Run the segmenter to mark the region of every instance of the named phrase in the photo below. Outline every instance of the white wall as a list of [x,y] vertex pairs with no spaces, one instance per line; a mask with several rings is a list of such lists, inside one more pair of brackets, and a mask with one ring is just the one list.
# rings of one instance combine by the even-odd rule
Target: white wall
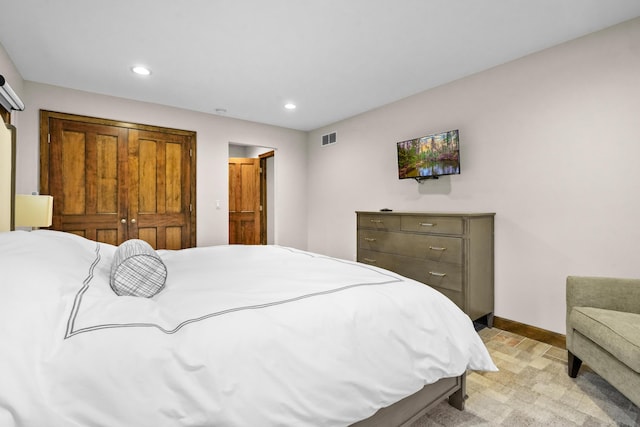
[[[275,194],[277,210],[274,215],[276,232],[275,243],[305,249],[307,244],[306,237],[306,136],[303,132],[224,117],[89,93],[25,81],[23,100],[28,107],[19,116],[17,160],[17,192],[30,193],[39,189],[39,109],[189,130],[197,132],[197,242],[199,246],[228,243],[228,159],[230,142],[251,145],[275,147],[278,151],[279,162],[275,178],[277,184]],[[222,200],[221,210],[215,209],[215,200]]]
[[[496,315],[561,333],[565,332],[565,279],[568,274],[640,277],[640,265],[638,261],[640,204],[640,18],[417,95],[309,133],[308,212],[308,250],[355,260],[356,250],[355,210],[387,209],[415,211],[474,211],[496,212],[495,257]],[[397,180],[395,142],[449,129],[460,129],[462,174],[420,184],[412,180]],[[339,143],[320,148],[320,135],[336,130]]]

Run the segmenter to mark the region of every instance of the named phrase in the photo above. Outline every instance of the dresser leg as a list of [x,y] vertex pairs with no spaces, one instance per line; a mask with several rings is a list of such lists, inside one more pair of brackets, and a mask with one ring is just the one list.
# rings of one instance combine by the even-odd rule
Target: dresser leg
[[493,327],[494,319],[494,313],[492,312],[488,314],[487,313],[486,318],[487,325],[490,329],[491,328]]
[[494,316],[493,312],[483,316],[478,318],[479,319],[474,320],[474,324],[480,324],[489,328],[493,327],[494,320]]

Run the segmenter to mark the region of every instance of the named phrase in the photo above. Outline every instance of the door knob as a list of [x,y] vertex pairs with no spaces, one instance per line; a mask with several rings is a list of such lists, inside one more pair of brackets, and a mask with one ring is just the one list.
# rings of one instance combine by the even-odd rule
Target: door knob
[[131,219],[131,223],[136,223],[136,219],[134,218],[135,219]]
[[124,224],[127,222],[126,218],[123,218],[119,221]]

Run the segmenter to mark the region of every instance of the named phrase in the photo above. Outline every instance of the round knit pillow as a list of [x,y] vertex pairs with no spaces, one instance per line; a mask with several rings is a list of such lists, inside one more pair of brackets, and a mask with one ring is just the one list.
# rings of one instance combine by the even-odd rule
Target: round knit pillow
[[136,296],[149,298],[161,291],[164,287],[167,275],[167,269],[161,258],[147,242],[139,239],[129,239],[117,247],[113,260],[110,275],[110,286],[117,295]]

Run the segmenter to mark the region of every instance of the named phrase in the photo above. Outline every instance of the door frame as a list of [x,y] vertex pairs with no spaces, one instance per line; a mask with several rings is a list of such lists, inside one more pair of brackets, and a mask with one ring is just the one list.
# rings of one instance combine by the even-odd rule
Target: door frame
[[275,150],[271,150],[258,156],[260,160],[260,200],[261,208],[260,215],[261,219],[260,226],[260,241],[262,245],[266,245],[268,233],[267,234],[268,206],[267,175],[268,168],[267,167],[268,159],[275,157]]

